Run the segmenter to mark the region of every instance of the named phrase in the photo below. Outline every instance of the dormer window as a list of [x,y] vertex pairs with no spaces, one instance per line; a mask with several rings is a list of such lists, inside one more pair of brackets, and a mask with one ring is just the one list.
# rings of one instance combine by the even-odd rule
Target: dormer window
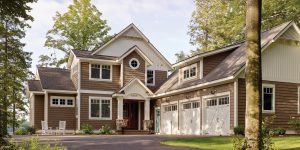
[[183,80],[186,80],[195,78],[197,75],[197,64],[194,64],[183,68]]
[[106,81],[107,80],[111,81],[111,65],[97,64],[90,64],[90,79],[93,80],[102,80]]

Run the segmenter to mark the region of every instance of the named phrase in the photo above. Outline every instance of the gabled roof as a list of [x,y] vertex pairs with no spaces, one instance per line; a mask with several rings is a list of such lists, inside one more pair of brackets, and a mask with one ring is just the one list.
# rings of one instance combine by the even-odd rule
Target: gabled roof
[[72,49],[74,50],[71,50],[76,57],[83,58],[92,58],[96,59],[111,60],[116,60],[119,58],[117,57],[112,56],[98,55],[92,55],[93,52],[91,51],[82,50],[78,50]]
[[173,64],[173,67],[177,67],[185,64],[190,62],[194,60],[199,60],[199,58],[204,57],[205,57],[221,53],[228,51],[233,50],[239,47],[244,41],[242,42],[236,43],[225,46],[218,49],[202,53],[200,53],[194,56],[192,56],[180,61]]
[[66,69],[57,68],[39,67],[38,68],[38,72],[42,89],[45,90],[63,90],[72,91],[76,91],[76,89],[70,77],[70,71]]
[[131,85],[135,83],[137,83],[141,85],[149,94],[153,95],[153,92],[146,86],[144,86],[146,85],[142,83],[142,81],[137,78],[134,78],[132,79],[124,86],[120,89],[118,93],[124,93],[124,90],[130,86]]
[[126,28],[121,31],[109,41],[98,49],[91,54],[93,55],[99,52],[107,46],[111,44],[111,43],[117,39],[122,35],[128,31],[132,28],[137,31],[137,32],[148,45],[153,49],[155,53],[157,53],[170,68],[172,67],[171,63],[158,51],[145,35],[132,23],[131,24],[126,27]]
[[29,80],[28,83],[28,90],[31,91],[42,91],[42,87],[40,81],[41,80]]
[[135,46],[132,47],[128,49],[125,53],[120,56],[120,58],[118,58],[118,61],[124,60],[123,59],[134,51],[135,51],[147,62],[152,65],[153,63],[140,49],[139,47],[135,45]]
[[[246,63],[246,53],[245,42],[244,42],[228,56],[218,65],[211,72],[201,79],[194,80],[190,82],[178,83],[178,79],[179,73],[175,73],[173,77],[169,79],[170,81],[165,82],[156,93],[158,95],[167,93],[173,91],[183,91],[186,89],[191,89],[192,87],[196,88],[202,86],[200,85],[211,83],[216,81],[220,81],[223,79],[233,79],[244,67]],[[261,43],[262,51],[273,42],[278,38],[290,27],[295,24],[292,22],[287,22],[273,28],[262,33],[261,36]]]

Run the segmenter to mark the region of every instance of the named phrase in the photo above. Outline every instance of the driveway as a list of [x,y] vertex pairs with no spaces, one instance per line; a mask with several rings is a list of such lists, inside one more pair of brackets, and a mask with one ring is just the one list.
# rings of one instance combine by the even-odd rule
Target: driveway
[[[87,135],[89,136],[83,135],[74,135],[70,136],[38,136],[39,140],[44,143],[44,142],[55,143],[60,142],[69,150],[192,150],[188,148],[173,147],[165,145],[160,144],[161,141],[166,140],[178,138],[191,137],[189,136],[175,136],[153,135]],[[33,136],[15,136],[14,138],[18,141],[23,139],[27,139]]]

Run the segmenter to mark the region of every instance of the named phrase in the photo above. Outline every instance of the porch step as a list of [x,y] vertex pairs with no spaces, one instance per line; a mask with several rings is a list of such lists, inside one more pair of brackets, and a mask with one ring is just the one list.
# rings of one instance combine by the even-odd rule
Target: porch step
[[143,135],[154,134],[150,131],[138,130],[124,130],[123,132],[121,131],[117,131],[117,134],[121,134],[120,135],[122,134],[127,135]]

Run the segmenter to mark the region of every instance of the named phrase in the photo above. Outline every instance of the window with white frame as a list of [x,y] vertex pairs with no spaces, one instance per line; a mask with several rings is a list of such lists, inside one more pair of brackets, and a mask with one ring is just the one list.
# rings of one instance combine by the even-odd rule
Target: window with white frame
[[184,68],[183,69],[183,79],[185,80],[195,78],[197,75],[197,64],[193,64],[193,65],[188,66]]
[[74,107],[75,98],[73,97],[67,97],[55,96],[51,96],[51,103],[50,101],[51,106],[56,107]]
[[135,58],[132,58],[129,62],[130,67],[133,69],[138,69],[140,64],[139,60]]
[[111,102],[112,104],[111,98],[103,97],[90,97],[89,102],[90,100],[89,114],[89,118],[92,119],[111,119]]
[[155,84],[155,71],[153,70],[147,70],[147,85],[151,85],[154,86]]
[[262,102],[263,107],[263,111],[268,112],[273,112],[276,110],[274,109],[275,103],[275,86],[273,85],[263,85],[263,104]]
[[94,79],[107,80],[111,80],[111,65],[97,64],[90,64],[90,79]]

